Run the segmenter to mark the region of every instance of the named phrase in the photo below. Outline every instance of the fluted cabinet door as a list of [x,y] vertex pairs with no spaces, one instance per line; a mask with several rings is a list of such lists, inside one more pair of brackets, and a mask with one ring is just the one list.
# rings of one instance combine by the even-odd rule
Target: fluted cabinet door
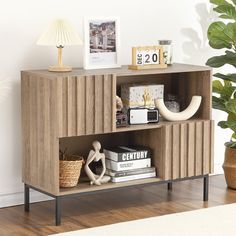
[[213,171],[213,121],[205,120],[201,121],[197,121],[191,122],[191,121],[184,123],[170,124],[163,127],[163,154],[162,158],[164,171],[162,176],[165,180],[182,178],[187,177],[198,176],[214,172]]
[[116,96],[116,76],[111,74],[107,75],[97,75],[66,77],[58,78],[59,101],[60,105],[59,116],[60,114],[60,128],[59,137],[64,137],[85,135],[94,134],[107,133],[115,131],[115,118],[116,106],[115,102]]

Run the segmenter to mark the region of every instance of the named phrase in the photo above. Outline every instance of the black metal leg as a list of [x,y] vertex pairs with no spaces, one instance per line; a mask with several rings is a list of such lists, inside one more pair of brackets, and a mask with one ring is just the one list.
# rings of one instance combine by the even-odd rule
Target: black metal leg
[[[26,212],[29,212],[30,208],[30,189],[32,189],[47,195],[53,198],[55,198],[55,222],[56,226],[62,225],[61,224],[61,198],[62,200],[63,196],[55,196],[55,195],[39,189],[29,185],[25,184],[24,187],[24,208]],[[208,201],[209,181],[209,175],[203,175],[199,176],[196,176],[183,178],[178,180],[179,179],[173,180],[163,181],[157,182],[160,184],[167,183],[167,186],[168,190],[172,190],[173,181],[174,182],[176,182],[182,180],[198,179],[203,178],[203,199],[204,201]]]
[[204,181],[203,186],[203,201],[208,201],[208,197],[209,187],[209,175],[208,175],[204,176],[204,178],[203,183]]
[[172,190],[172,182],[168,182],[167,184],[167,188],[168,190]]
[[29,212],[30,208],[30,198],[29,200],[30,196],[30,189],[25,183],[24,188],[24,206],[25,212]]
[[61,201],[60,197],[56,197],[55,200],[55,222],[56,226],[62,225],[61,224]]

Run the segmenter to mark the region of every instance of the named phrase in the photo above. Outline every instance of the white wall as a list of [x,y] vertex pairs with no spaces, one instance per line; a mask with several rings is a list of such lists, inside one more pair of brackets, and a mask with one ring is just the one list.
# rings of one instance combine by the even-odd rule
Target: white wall
[[[183,62],[193,64],[204,64],[209,57],[215,53],[207,44],[206,32],[209,22],[214,18],[207,0],[183,0],[179,1],[167,0],[148,0],[144,1],[132,0],[121,1],[101,0],[97,1],[93,0],[40,0],[36,1],[28,0],[0,0],[0,66],[0,75],[13,79],[12,80],[13,89],[7,100],[0,104],[1,108],[0,115],[0,207],[16,203],[22,202],[21,163],[21,139],[20,116],[20,70],[44,68],[56,62],[56,49],[49,47],[41,47],[35,45],[36,40],[51,20],[57,17],[67,17],[76,28],[82,37],[83,16],[120,16],[121,22],[121,44],[122,64],[129,64],[131,61],[131,46],[138,45],[152,45],[156,44],[158,39],[173,39],[174,43],[174,56],[176,62]],[[68,64],[77,67],[82,66],[82,51],[81,47],[69,47],[64,50],[64,61]],[[215,163],[217,167],[221,165],[224,151],[223,142],[227,140],[228,136],[220,129],[216,127],[216,134]],[[217,120],[222,118],[222,114],[214,112],[214,118]]]

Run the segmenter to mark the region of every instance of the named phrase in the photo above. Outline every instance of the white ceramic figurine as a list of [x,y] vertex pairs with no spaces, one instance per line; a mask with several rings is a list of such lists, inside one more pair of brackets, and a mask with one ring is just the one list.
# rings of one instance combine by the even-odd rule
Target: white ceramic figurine
[[[100,153],[101,146],[100,142],[96,141],[94,141],[92,145],[93,145],[94,150],[90,150],[85,166],[85,171],[90,180],[90,184],[93,185],[93,184],[98,185],[102,185],[100,184],[106,183],[111,179],[110,176],[106,176],[104,175],[106,170],[105,159],[105,155],[104,153]],[[93,162],[93,161],[97,162],[100,161],[101,159],[102,165],[102,171],[100,175],[97,175],[93,173],[89,167],[89,164]]]

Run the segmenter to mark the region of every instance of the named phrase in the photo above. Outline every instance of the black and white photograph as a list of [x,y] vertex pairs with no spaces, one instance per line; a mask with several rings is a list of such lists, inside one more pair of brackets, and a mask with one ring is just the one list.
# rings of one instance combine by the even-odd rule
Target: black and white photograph
[[109,18],[86,18],[84,21],[84,36],[85,40],[84,45],[85,48],[84,53],[84,69],[94,69],[107,68],[120,67],[119,62],[119,19],[111,17]]

